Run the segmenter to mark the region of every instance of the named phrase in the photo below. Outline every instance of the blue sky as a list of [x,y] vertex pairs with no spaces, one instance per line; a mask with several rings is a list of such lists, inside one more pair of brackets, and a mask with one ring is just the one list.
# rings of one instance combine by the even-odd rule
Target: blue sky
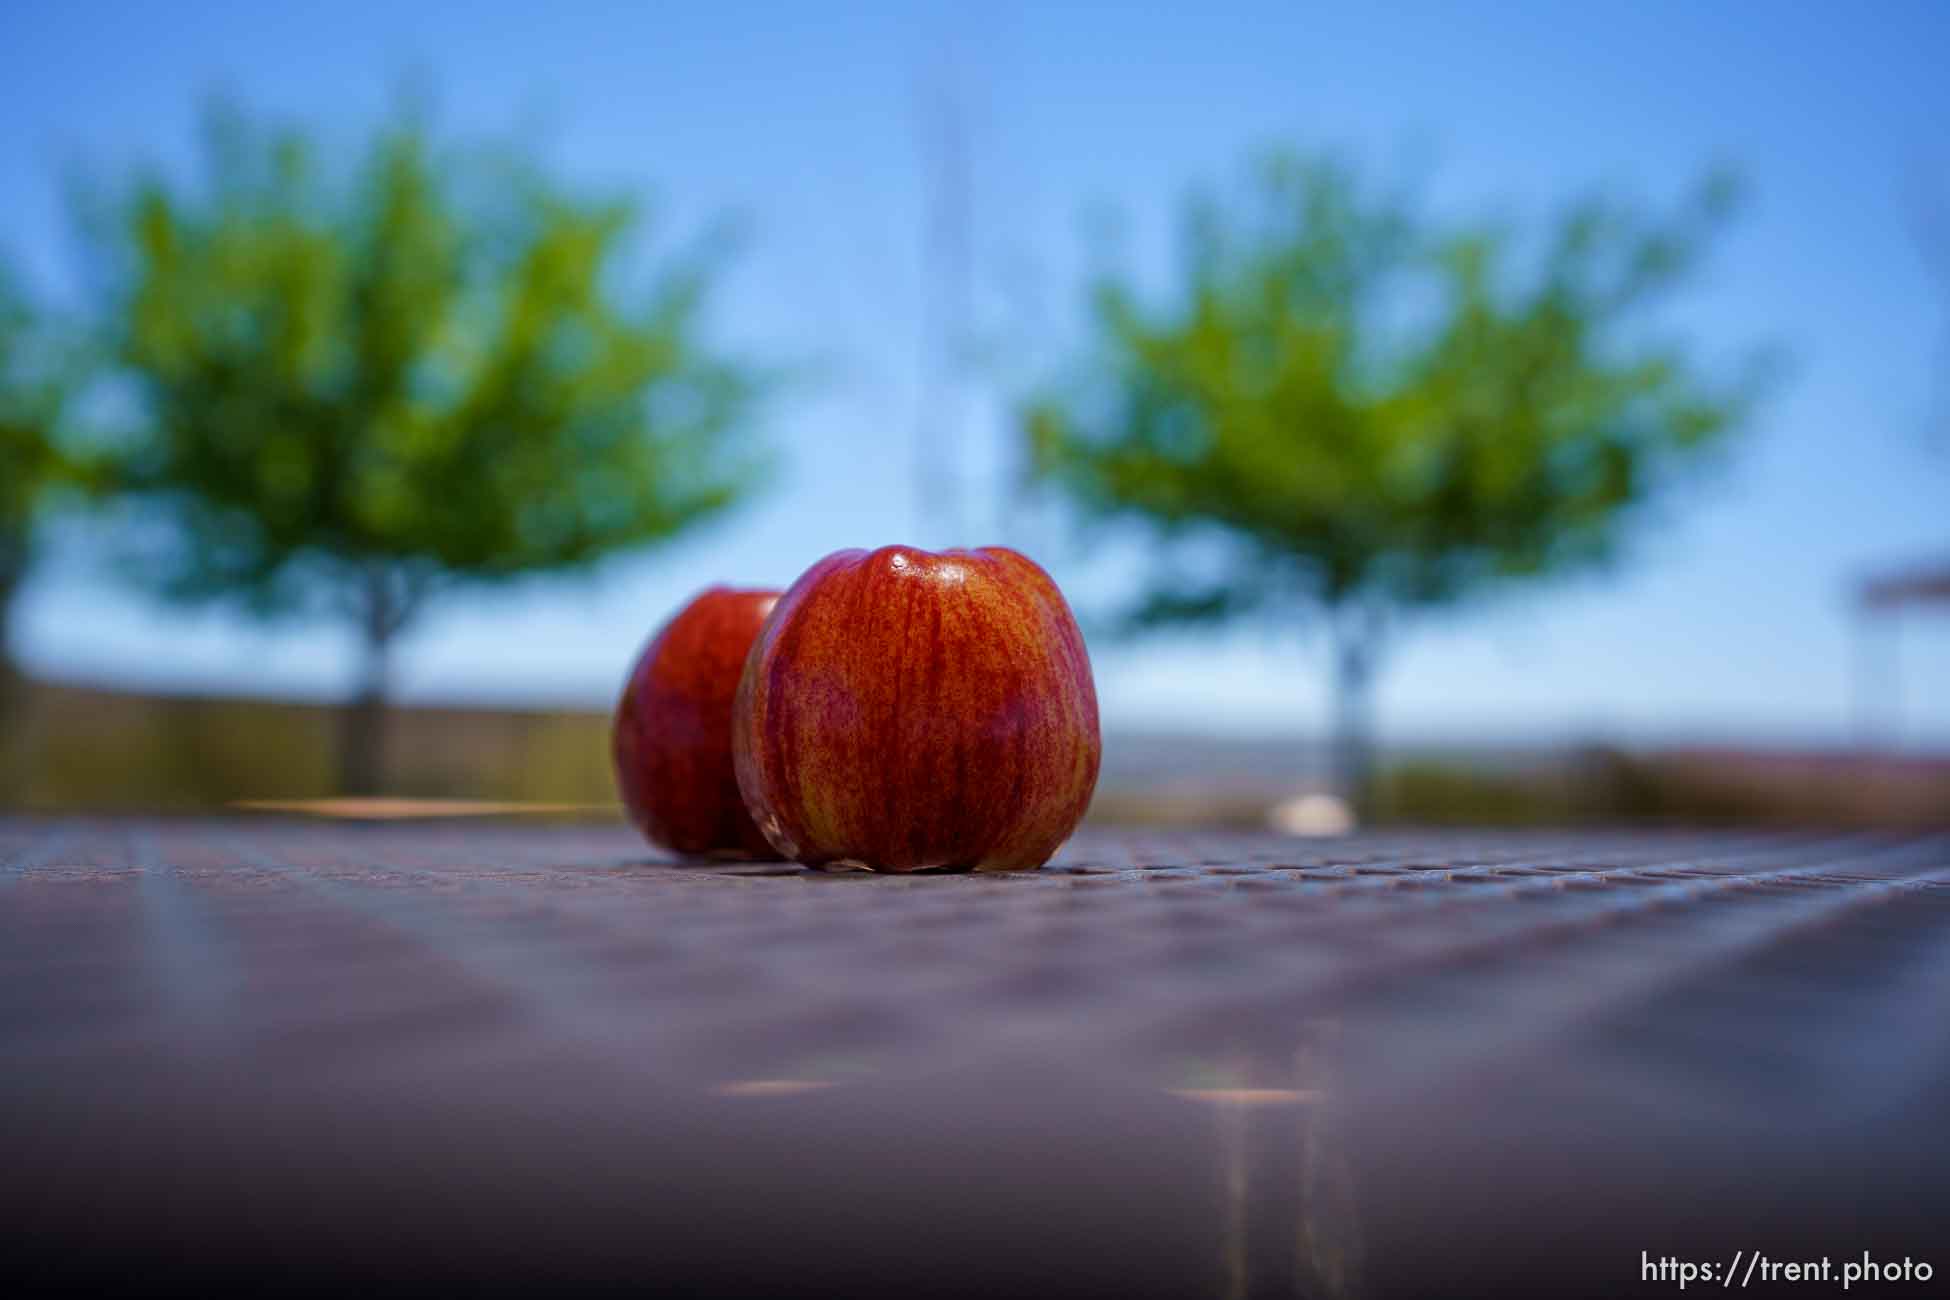
[[[847,545],[1009,542],[1032,551],[1086,607],[1115,596],[1142,561],[1115,546],[1085,554],[1056,519],[1011,516],[998,482],[1007,465],[1002,397],[992,383],[964,387],[963,527],[918,517],[912,445],[922,377],[923,84],[958,85],[970,132],[978,326],[1018,339],[1010,364],[1030,368],[1072,320],[1093,203],[1125,211],[1134,269],[1150,278],[1166,270],[1170,213],[1188,183],[1225,180],[1252,150],[1279,142],[1349,149],[1383,164],[1430,164],[1432,201],[1446,210],[1536,213],[1593,184],[1657,202],[1717,159],[1742,165],[1754,199],[1673,321],[1717,357],[1769,340],[1792,353],[1793,372],[1723,472],[1645,537],[1623,573],[1523,590],[1413,628],[1391,660],[1380,697],[1385,736],[1835,742],[1849,735],[1851,643],[1844,584],[1877,564],[1950,552],[1950,437],[1927,447],[1932,358],[1947,326],[1912,238],[1913,192],[1930,179],[1950,191],[1950,6],[1914,5],[936,6],[375,4],[349,0],[328,6],[10,6],[0,28],[0,241],[56,296],[74,285],[58,181],[62,166],[187,158],[200,102],[213,90],[352,141],[413,71],[433,86],[441,127],[460,137],[518,134],[575,183],[648,194],[674,231],[728,210],[744,215],[753,238],[715,311],[720,338],[764,355],[818,361],[827,382],[767,420],[780,465],[769,492],[734,517],[663,551],[614,563],[594,578],[449,599],[404,649],[397,678],[404,697],[607,704],[641,639],[693,590],[716,580],[782,584],[824,552]],[[329,624],[261,628],[226,613],[159,611],[98,576],[75,538],[47,566],[19,608],[18,649],[35,672],[147,686],[332,695],[350,678],[350,644]],[[1300,633],[1243,625],[1221,635],[1093,647],[1109,723],[1264,734],[1316,732],[1326,722],[1323,649]],[[1950,745],[1950,618],[1904,622],[1905,745]]]

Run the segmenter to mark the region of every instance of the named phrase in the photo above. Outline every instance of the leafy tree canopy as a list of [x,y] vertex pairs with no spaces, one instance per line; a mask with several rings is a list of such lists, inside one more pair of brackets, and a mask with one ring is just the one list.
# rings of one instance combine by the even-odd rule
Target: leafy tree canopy
[[1755,370],[1722,380],[1705,372],[1685,346],[1650,329],[1649,314],[1684,283],[1736,195],[1727,177],[1711,176],[1675,213],[1654,217],[1599,198],[1570,205],[1537,247],[1497,224],[1433,221],[1407,198],[1379,192],[1338,161],[1277,155],[1260,167],[1240,203],[1197,197],[1186,209],[1177,291],[1152,301],[1114,273],[1094,285],[1093,348],[1072,374],[1028,402],[1023,416],[1035,474],[1067,491],[1089,516],[1142,519],[1167,541],[1217,534],[1239,561],[1196,578],[1162,576],[1129,611],[1134,625],[1214,619],[1271,604],[1313,601],[1330,608],[1423,606],[1458,600],[1499,580],[1568,571],[1610,558],[1627,519],[1738,425],[1754,393]]
[[64,422],[70,397],[81,377],[80,354],[70,341],[62,339],[31,302],[10,268],[0,262],[0,633],[4,628],[4,606],[23,579],[31,562],[36,523],[61,490],[80,485],[85,468],[64,438]]
[[714,243],[666,260],[639,292],[619,282],[621,252],[637,216],[630,204],[570,197],[522,162],[443,154],[410,114],[385,126],[353,168],[329,168],[305,134],[262,130],[222,109],[208,118],[199,186],[151,175],[97,207],[92,243],[105,270],[115,358],[136,383],[147,424],[124,468],[125,485],[171,520],[173,544],[142,556],[142,576],[170,598],[237,597],[270,614],[330,598],[382,647],[442,580],[492,580],[586,565],[611,552],[668,537],[737,500],[760,466],[737,440],[757,391],[756,374],[700,344],[700,317],[718,260]]

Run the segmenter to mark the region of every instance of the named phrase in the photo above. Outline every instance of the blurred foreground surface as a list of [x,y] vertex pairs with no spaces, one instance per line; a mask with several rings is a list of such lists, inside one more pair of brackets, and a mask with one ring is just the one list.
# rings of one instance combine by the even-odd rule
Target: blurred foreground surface
[[802,872],[786,864],[670,865],[612,827],[0,820],[0,1147],[9,1153],[3,1258],[36,1288],[236,1283],[279,1288],[626,1282],[641,1290],[932,1295],[1306,1295],[1671,1293],[1672,1283],[1641,1282],[1641,1252],[1724,1262],[1736,1251],[1929,1259],[1943,1279],[1942,1222],[1950,1196],[1950,835],[1423,833],[1306,842],[1260,835],[1087,832],[1041,873],[893,878]]

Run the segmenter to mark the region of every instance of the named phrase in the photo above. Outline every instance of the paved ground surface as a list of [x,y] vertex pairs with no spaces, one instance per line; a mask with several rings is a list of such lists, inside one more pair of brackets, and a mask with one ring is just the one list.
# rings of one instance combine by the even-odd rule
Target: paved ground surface
[[1040,873],[902,878],[803,872],[782,864],[670,864],[620,828],[462,824],[354,827],[270,820],[54,823],[0,820],[0,1148],[7,1160],[0,1251],[35,1289],[250,1281],[266,1285],[622,1283],[641,1291],[953,1294],[1374,1295],[1449,1292],[1651,1293],[1641,1252],[1744,1268],[1754,1257],[1917,1260],[1950,1270],[1950,836],[1398,833],[1318,841],[1253,836],[1085,834]]

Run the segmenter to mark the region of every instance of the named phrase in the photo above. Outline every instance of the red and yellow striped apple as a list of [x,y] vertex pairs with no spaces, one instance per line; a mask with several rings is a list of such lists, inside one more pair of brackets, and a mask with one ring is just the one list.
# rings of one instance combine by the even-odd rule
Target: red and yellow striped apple
[[731,728],[734,696],[746,657],[780,593],[774,590],[736,590],[719,586],[703,592],[669,621],[644,649],[629,676],[613,720],[612,752],[619,790],[633,822],[653,842],[686,855],[773,858],[777,856],[753,822],[740,795],[732,761]]
[[734,709],[732,744],[739,786],[758,826],[782,855],[811,865],[843,861],[896,872],[933,868],[1001,870],[1040,867],[1072,832],[1088,807],[1102,759],[1098,712],[1090,664],[1079,628],[1055,582],[1031,560],[1003,547],[935,554],[901,546],[833,554],[809,569],[783,596],[747,658]]

